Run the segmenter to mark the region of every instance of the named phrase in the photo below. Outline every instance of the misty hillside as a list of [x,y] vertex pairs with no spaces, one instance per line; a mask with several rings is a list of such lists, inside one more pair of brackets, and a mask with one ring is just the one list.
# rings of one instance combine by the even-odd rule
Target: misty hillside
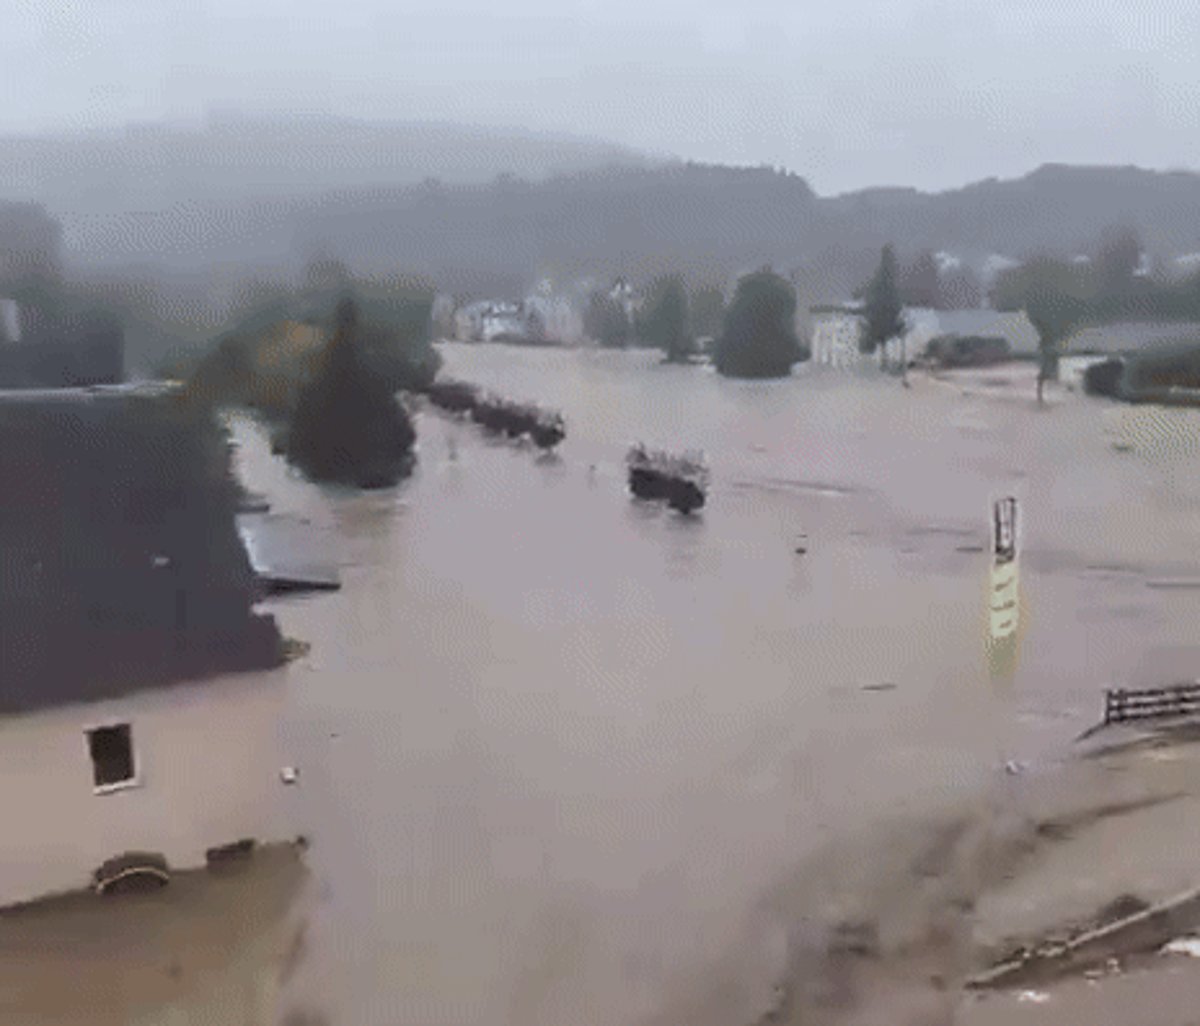
[[354,191],[333,195],[287,218],[293,242],[304,251],[326,249],[369,271],[402,267],[430,275],[446,288],[470,290],[470,278],[478,274],[571,277],[582,274],[624,274],[637,278],[674,268],[693,276],[726,275],[768,262],[784,270],[803,268],[819,292],[836,291],[863,277],[885,242],[893,242],[904,252],[948,250],[979,266],[994,252],[1018,257],[1040,249],[1070,253],[1091,250],[1106,227],[1123,223],[1137,228],[1150,251],[1164,258],[1200,250],[1200,176],[1188,173],[1161,173],[1131,169],[1045,167],[1015,181],[988,181],[937,195],[888,188],[831,198],[818,198],[800,176],[762,169],[671,165],[584,173],[537,182],[506,181],[471,187]]
[[1149,250],[1163,257],[1200,250],[1200,175],[1190,172],[1158,172],[1129,167],[1093,167],[1046,165],[1021,178],[1005,181],[991,179],[948,192],[928,194],[902,189],[867,190],[824,201],[823,208],[833,225],[840,227],[846,240],[875,243],[887,239],[909,248],[945,248],[971,255],[998,252],[1017,257],[1040,249],[1072,253],[1091,249],[1099,233],[1110,224],[1135,226]]
[[0,137],[0,199],[37,201],[60,214],[84,215],[163,211],[178,204],[238,204],[248,199],[279,200],[346,188],[410,185],[432,177],[451,183],[481,182],[505,173],[531,180],[608,164],[644,163],[647,158],[617,145],[575,137],[432,123],[379,123],[330,118],[255,118],[223,114],[196,128],[161,124],[132,125],[119,130],[22,137]]
[[461,294],[515,294],[543,275],[564,279],[622,274],[638,279],[669,268],[697,277],[720,278],[765,263],[803,271],[818,296],[841,292],[864,276],[884,242],[893,241],[903,253],[945,249],[978,266],[993,252],[1016,257],[1041,249],[1069,253],[1091,249],[1104,228],[1119,224],[1137,228],[1151,254],[1164,258],[1200,250],[1200,175],[1121,168],[1045,166],[1019,179],[984,181],[939,194],[884,187],[833,197],[817,197],[801,176],[773,170],[659,162],[604,143],[438,125],[385,125],[333,120],[288,121],[224,118],[196,130],[150,126],[116,133],[0,140],[0,200],[36,200],[62,225],[63,263],[81,269],[135,269],[151,278],[178,275],[292,275],[315,255],[340,258],[358,272],[427,274],[443,289]]

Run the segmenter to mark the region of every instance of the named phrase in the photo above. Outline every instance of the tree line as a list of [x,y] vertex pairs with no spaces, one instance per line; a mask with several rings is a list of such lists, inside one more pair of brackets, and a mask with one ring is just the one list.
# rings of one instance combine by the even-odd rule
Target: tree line
[[796,332],[797,295],[793,284],[767,266],[739,278],[728,304],[720,286],[705,285],[689,290],[681,274],[667,274],[653,280],[638,303],[633,303],[631,287],[620,278],[610,289],[591,292],[584,320],[584,331],[602,346],[617,348],[638,345],[662,350],[666,362],[684,362],[696,354],[701,339],[706,339],[715,366],[720,374],[736,377],[786,377],[794,364],[809,357]]
[[1049,255],[1034,256],[998,276],[991,299],[997,310],[1024,310],[1039,334],[1038,396],[1041,401],[1045,382],[1055,378],[1064,342],[1082,327],[1128,321],[1200,321],[1200,272],[1174,280],[1145,265],[1141,240],[1133,229],[1116,227],[1105,231],[1094,253],[1069,260]]

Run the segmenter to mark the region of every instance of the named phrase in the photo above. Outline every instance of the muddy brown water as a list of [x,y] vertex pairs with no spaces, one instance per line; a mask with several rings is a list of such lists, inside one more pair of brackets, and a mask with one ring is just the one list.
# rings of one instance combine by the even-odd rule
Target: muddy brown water
[[[660,366],[653,355],[446,345],[447,371],[509,395],[562,408],[568,439],[550,459],[427,409],[419,415],[420,459],[415,477],[394,491],[364,494],[317,489],[290,474],[251,425],[237,425],[246,483],[271,497],[275,512],[306,518],[325,559],[341,567],[342,592],[273,603],[287,633],[311,642],[311,653],[292,668],[292,737],[319,895],[305,956],[288,1000],[337,1024],[628,1024],[679,1020],[737,1026],[768,1006],[797,915],[826,913],[831,891],[803,868],[884,818],[918,833],[927,811],[970,800],[1004,758],[1047,760],[1100,714],[1102,687],[1200,677],[1200,591],[1146,587],[1147,580],[1200,578],[1200,419],[1193,411],[1126,408],[1075,398],[1039,411],[1029,397],[971,397],[920,378],[909,391],[888,380],[805,368],[784,383],[725,382],[705,368]],[[1023,631],[1016,679],[998,689],[988,680],[983,651],[989,501],[1013,493],[1021,503]],[[631,441],[707,451],[714,481],[706,510],[691,519],[629,500],[621,459]],[[889,842],[845,846],[841,868],[862,873],[862,904],[887,903]]]

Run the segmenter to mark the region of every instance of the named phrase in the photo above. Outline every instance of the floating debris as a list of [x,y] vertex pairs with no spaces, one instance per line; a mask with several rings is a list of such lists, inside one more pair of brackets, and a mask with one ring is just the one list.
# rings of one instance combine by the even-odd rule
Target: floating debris
[[293,638],[283,638],[281,644],[281,650],[283,657],[286,661],[294,661],[302,658],[308,655],[311,650],[311,643]]
[[1028,990],[1023,990],[1018,996],[1018,1002],[1025,1003],[1043,1004],[1050,1000],[1050,995],[1044,991]]
[[676,455],[659,450],[649,450],[639,442],[630,448],[626,458],[630,490],[636,498],[652,500],[666,500],[671,508],[686,514],[704,506],[708,487],[708,470],[702,454],[693,452]]
[[1188,936],[1174,939],[1163,946],[1160,950],[1162,954],[1180,954],[1200,959],[1200,937]]

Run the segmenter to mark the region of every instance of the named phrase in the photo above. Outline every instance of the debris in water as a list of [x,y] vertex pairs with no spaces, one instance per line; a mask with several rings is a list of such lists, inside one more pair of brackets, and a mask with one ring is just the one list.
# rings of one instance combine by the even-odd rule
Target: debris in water
[[1159,952],[1163,954],[1180,954],[1192,957],[1200,957],[1200,937],[1192,936],[1187,936],[1174,939],[1163,946]]
[[861,690],[872,692],[879,692],[895,690],[898,685],[893,682],[876,682],[874,683],[866,683],[861,686]]
[[1017,1000],[1022,1003],[1029,1003],[1042,1004],[1050,1001],[1050,995],[1044,991],[1026,990],[1020,993]]
[[284,638],[282,641],[282,650],[283,658],[288,661],[296,660],[308,655],[311,650],[311,643],[293,638]]

